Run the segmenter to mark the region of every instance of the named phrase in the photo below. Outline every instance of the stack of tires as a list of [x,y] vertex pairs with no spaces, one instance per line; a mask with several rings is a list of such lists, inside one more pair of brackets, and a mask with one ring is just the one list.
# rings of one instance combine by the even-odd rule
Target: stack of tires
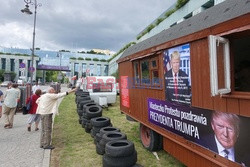
[[76,97],[75,101],[77,105],[77,112],[79,116],[79,122],[85,130],[86,134],[91,132],[91,136],[94,138],[94,142],[96,145],[96,151],[98,155],[103,155],[103,167],[129,167],[136,166],[137,157],[137,153],[134,146],[132,142],[127,140],[127,135],[121,132],[120,133],[120,129],[113,127],[110,118],[102,117],[102,110],[101,106],[97,104],[92,100],[90,98],[89,93],[79,90],[75,93]]
[[79,124],[82,124],[82,117],[83,109],[83,105],[87,103],[94,102],[93,99],[92,101],[89,95],[89,92],[84,92],[84,91],[80,89],[75,92],[76,97],[75,100],[77,107],[77,112],[79,116]]
[[[82,127],[85,128],[87,122],[90,123],[90,122],[86,117],[86,108],[90,106],[96,106],[97,105],[92,99],[91,101],[84,103],[85,102],[80,102],[83,104],[82,107],[81,113],[79,116],[80,118],[79,118],[81,121]],[[81,114],[81,117],[80,116]]]
[[83,110],[86,112],[83,112],[82,119],[82,126],[86,127],[85,128],[85,132],[90,133],[91,129],[92,129],[92,125],[91,125],[90,121],[92,118],[101,117],[102,115],[102,109],[98,104],[88,103],[84,105],[84,106],[86,105],[90,105],[85,108],[83,107]]
[[101,155],[103,155],[105,153],[105,149],[106,145],[109,141],[122,140],[126,140],[127,138],[126,134],[119,132],[110,132],[103,134],[101,139],[96,145],[96,152]]
[[93,103],[95,102],[92,100],[84,100],[86,101],[81,101],[77,108],[77,112],[79,117],[79,124],[82,124],[82,117],[84,112],[83,108],[84,110],[83,106],[86,104]]
[[97,118],[93,118],[90,120],[91,126],[92,124],[91,135],[94,139],[96,135],[98,133],[99,133],[101,128],[106,127],[111,127],[112,125],[110,119],[106,117],[95,117]]
[[125,140],[115,140],[107,143],[105,147],[105,153],[103,156],[103,167],[131,167],[135,165],[136,165],[137,159],[137,153],[135,149],[134,145],[131,141]]
[[110,132],[120,132],[120,129],[113,127],[104,127],[100,129],[99,133],[96,133],[95,137],[94,138],[94,142],[97,146],[97,142],[98,144],[99,142],[102,138],[103,134]]

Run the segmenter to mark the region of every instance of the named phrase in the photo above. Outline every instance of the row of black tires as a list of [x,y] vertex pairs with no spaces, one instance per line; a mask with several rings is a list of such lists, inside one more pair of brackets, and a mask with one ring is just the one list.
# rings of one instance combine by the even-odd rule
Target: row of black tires
[[96,151],[98,155],[103,155],[103,167],[132,167],[136,166],[137,158],[137,153],[134,146],[134,143],[128,140],[126,134],[120,132],[120,129],[113,127],[110,118],[102,117],[102,109],[100,106],[90,99],[88,92],[84,92],[79,90],[75,93],[76,95],[77,112],[79,117],[79,122],[85,130],[85,132],[90,133],[93,138],[96,145]]

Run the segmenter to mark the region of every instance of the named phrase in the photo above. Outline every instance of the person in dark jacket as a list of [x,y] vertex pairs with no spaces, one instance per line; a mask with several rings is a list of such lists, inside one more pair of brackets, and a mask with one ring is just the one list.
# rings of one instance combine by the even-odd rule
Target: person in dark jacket
[[34,121],[35,123],[35,131],[38,131],[39,130],[38,126],[40,121],[40,115],[38,114],[36,114],[37,106],[38,106],[36,102],[36,101],[40,96],[42,93],[41,89],[37,89],[35,92],[35,94],[34,94],[27,99],[26,104],[30,101],[28,100],[31,100],[31,107],[28,113],[30,114],[29,118],[28,119],[28,125],[27,130],[30,131],[31,131],[31,126]]

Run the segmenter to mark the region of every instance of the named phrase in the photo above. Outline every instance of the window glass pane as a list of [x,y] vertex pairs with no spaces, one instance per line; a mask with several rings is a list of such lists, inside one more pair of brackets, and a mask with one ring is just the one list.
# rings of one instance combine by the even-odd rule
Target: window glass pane
[[97,64],[97,76],[101,76],[101,64]]
[[151,61],[151,64],[152,68],[158,67],[157,66],[157,62],[158,61],[155,60]]
[[6,59],[5,58],[1,58],[1,62],[2,64],[1,65],[3,70],[5,70],[6,66]]
[[139,66],[138,62],[135,62],[134,65],[134,72],[135,82],[136,84],[140,83],[139,76]]
[[159,75],[158,71],[152,71],[152,83],[155,84],[159,84]]
[[250,49],[250,37],[248,36],[244,36],[241,38],[233,40],[232,44],[233,46],[234,64],[234,72],[235,90],[237,91],[250,92],[250,55],[249,57]]
[[108,76],[108,65],[104,65],[104,76]]
[[225,44],[221,43],[218,43],[217,46],[217,50],[216,48],[217,54],[217,68],[218,72],[217,70],[218,74],[218,89],[222,89],[225,88],[225,69],[224,54],[225,56],[224,50]]
[[112,83],[93,83],[93,92],[112,92],[113,83],[112,85]]
[[86,63],[83,63],[82,66],[82,76],[85,77],[86,77],[86,73],[87,67]]
[[95,76],[95,73],[94,64],[90,64],[90,76]]
[[149,63],[146,59],[145,61],[142,61],[141,64],[141,82],[145,84],[150,84],[150,81],[149,77],[150,79],[149,74]]
[[80,64],[76,63],[74,65],[74,74],[77,78],[78,80],[78,77],[79,65]]
[[14,72],[15,70],[15,59],[10,59],[10,68],[11,66],[10,71]]

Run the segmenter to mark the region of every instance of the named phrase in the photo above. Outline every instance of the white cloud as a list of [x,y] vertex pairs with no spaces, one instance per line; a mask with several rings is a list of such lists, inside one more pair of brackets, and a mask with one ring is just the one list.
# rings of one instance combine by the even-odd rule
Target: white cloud
[[[177,0],[170,0],[166,1],[158,0],[97,0],[99,1],[87,0],[82,1],[76,0],[67,1],[57,0],[36,0],[43,5],[37,9],[36,42],[34,47],[40,47],[41,49],[58,50],[64,49],[69,50],[94,49],[92,48],[108,49],[117,51],[126,44],[135,39],[137,34],[141,31],[176,1]],[[20,9],[24,8],[24,2],[19,0],[2,1],[0,13],[0,46],[13,47],[30,48],[32,44],[33,23],[34,15],[28,16],[21,13]],[[34,11],[34,6],[30,5],[31,11]]]

